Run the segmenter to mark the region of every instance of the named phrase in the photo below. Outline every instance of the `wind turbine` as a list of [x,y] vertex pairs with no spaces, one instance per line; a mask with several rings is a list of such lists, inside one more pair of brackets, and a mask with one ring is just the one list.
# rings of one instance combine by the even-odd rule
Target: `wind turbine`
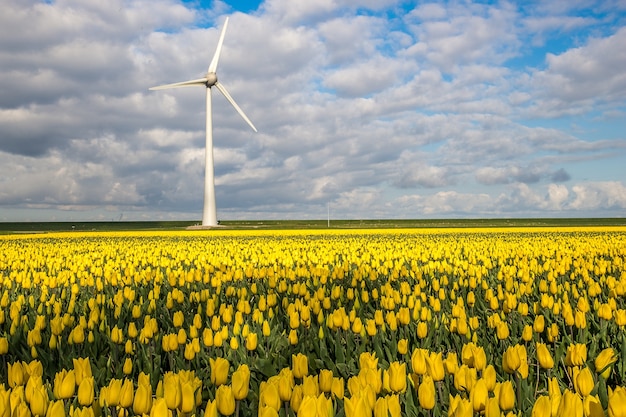
[[219,39],[217,47],[207,72],[203,78],[169,84],[159,86],[150,88],[150,90],[159,90],[173,88],[197,86],[204,86],[206,89],[206,137],[205,160],[205,173],[204,204],[202,222],[202,226],[212,227],[217,226],[217,218],[215,194],[214,173],[213,145],[212,124],[212,91],[211,87],[216,87],[232,105],[240,115],[256,133],[257,131],[254,125],[237,104],[222,84],[218,82],[216,71],[226,30],[228,23],[228,18],[226,18]]

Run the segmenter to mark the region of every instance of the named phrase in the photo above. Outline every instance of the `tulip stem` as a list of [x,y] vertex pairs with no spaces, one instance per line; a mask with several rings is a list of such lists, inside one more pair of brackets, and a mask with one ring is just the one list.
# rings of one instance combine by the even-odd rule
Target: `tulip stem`
[[240,400],[236,400],[235,417],[238,417],[239,415],[240,404]]
[[439,397],[439,401],[443,401],[444,397],[443,398],[442,387],[442,381],[437,381],[437,388]]

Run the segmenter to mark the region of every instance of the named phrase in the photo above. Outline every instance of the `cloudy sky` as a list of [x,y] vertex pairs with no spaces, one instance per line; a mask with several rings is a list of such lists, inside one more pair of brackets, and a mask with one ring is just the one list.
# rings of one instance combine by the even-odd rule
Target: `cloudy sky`
[[200,220],[203,205],[205,100],[203,88],[148,91],[151,86],[204,77],[225,18],[230,18],[218,70],[219,79],[258,128],[255,134],[217,90],[213,93],[216,192],[218,219],[325,219],[329,210],[332,218],[623,217],[626,213],[626,0],[465,1],[337,0],[195,1],[169,0],[4,0],[0,20],[0,221],[169,220]]

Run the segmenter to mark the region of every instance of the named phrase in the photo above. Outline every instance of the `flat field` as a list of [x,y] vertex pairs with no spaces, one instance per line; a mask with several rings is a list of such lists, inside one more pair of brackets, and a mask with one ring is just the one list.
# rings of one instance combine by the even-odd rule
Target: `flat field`
[[585,415],[612,414],[626,406],[626,228],[620,219],[514,220],[332,222],[256,222],[236,222],[214,230],[183,230],[193,223],[129,223],[67,224],[39,224],[29,231],[12,225],[0,239],[0,398],[16,398],[11,412],[61,416],[79,412],[107,415],[223,415],[340,416],[499,415],[513,414],[562,415],[579,410]]

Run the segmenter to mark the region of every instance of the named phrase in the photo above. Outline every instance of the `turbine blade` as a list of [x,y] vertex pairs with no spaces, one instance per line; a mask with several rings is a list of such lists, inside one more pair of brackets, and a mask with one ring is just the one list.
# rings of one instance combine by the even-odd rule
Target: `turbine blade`
[[218,89],[234,107],[240,115],[249,125],[255,132],[258,132],[256,128],[240,107],[239,107],[222,84],[216,81],[215,85]]
[[207,78],[201,78],[203,79],[198,79],[175,83],[163,85],[158,86],[149,88],[149,90],[159,90],[171,88],[187,87],[192,86],[199,86],[201,85],[206,86]]
[[222,46],[229,18],[227,17],[225,20],[224,25],[221,32],[217,47],[209,67],[208,70],[209,73],[215,73],[217,69],[218,62],[220,57],[221,51]]

